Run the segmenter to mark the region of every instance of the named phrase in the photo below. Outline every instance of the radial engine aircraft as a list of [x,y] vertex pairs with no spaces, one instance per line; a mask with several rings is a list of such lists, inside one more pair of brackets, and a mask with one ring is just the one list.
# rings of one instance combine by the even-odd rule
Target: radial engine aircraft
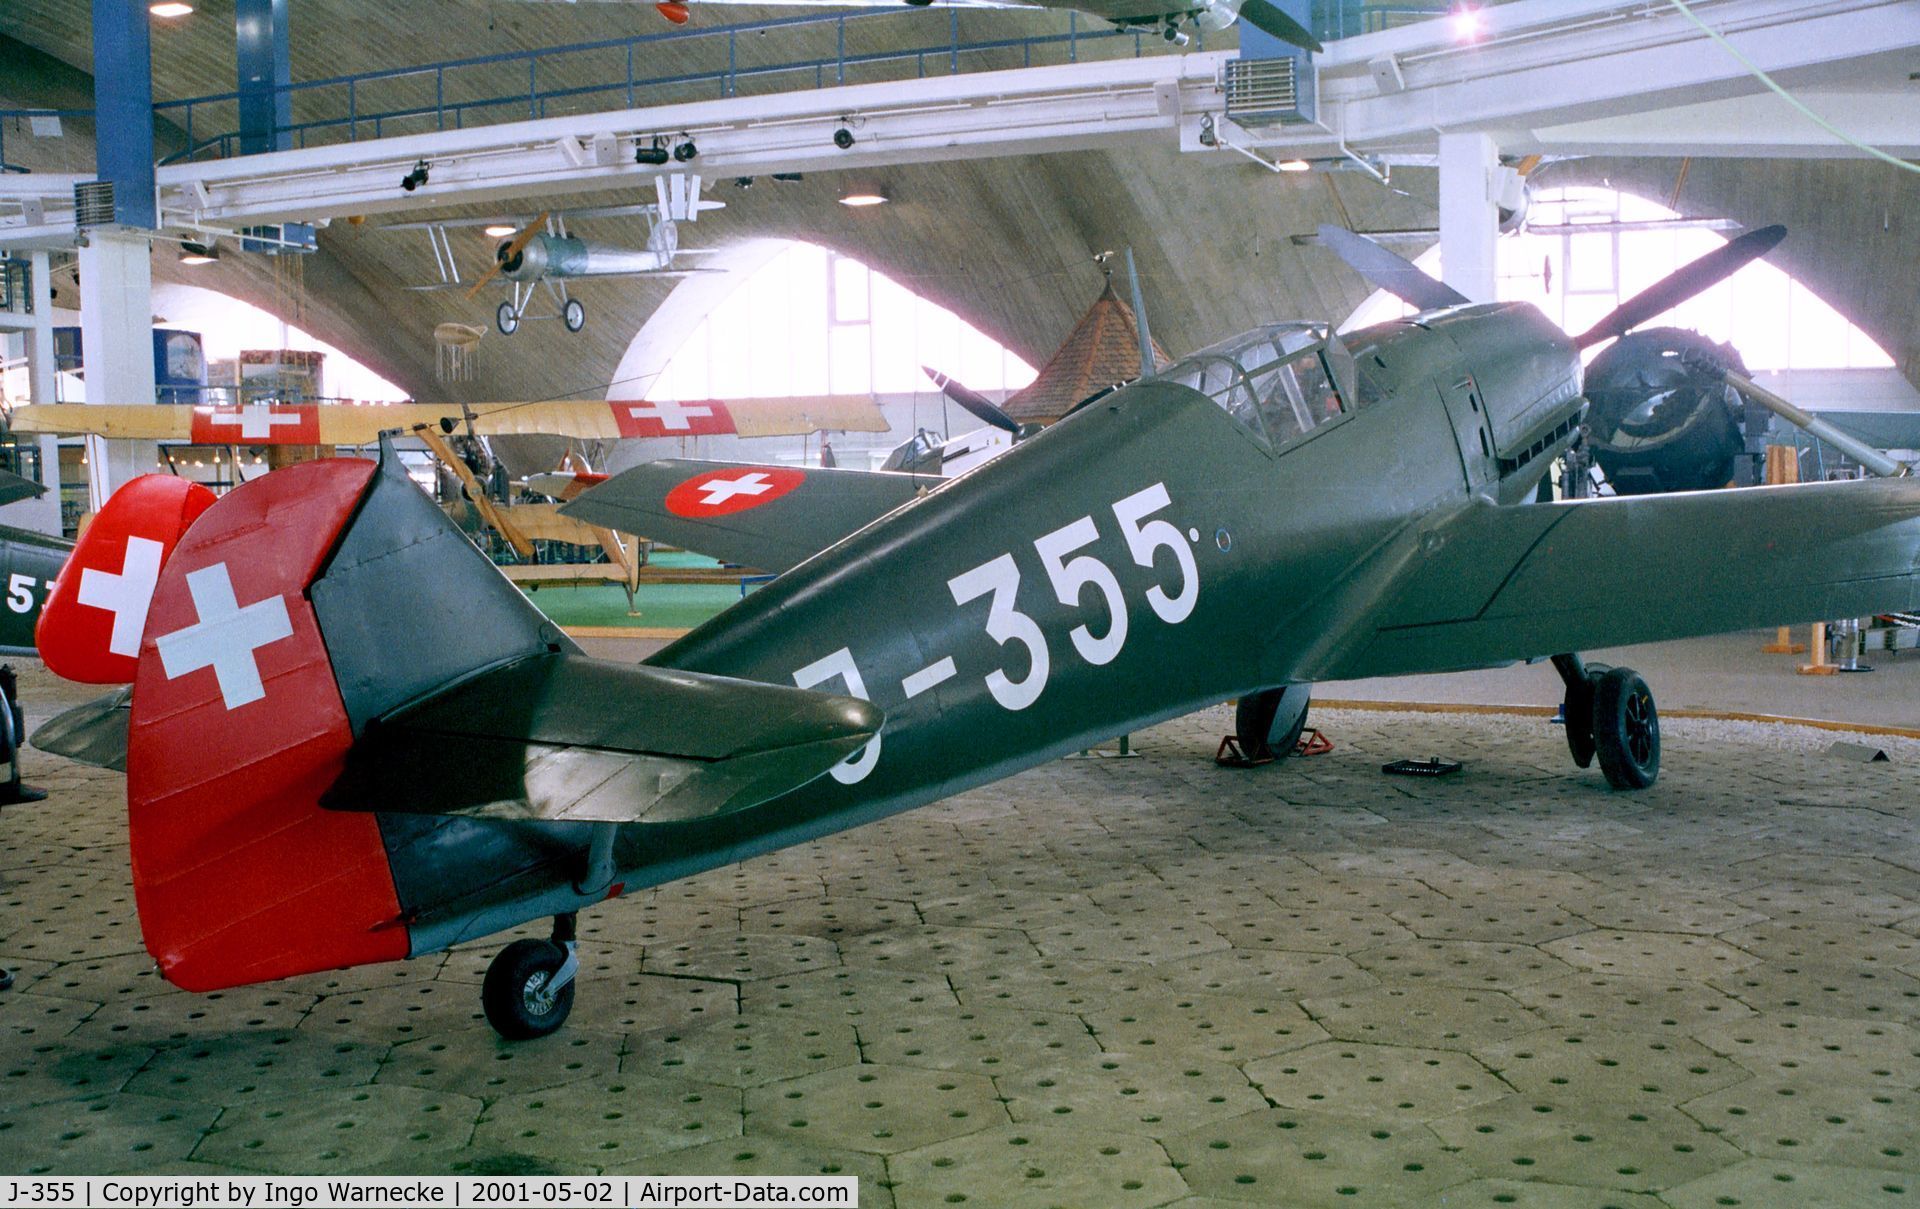
[[[1428,279],[1401,282],[1425,310],[1339,338],[1326,323],[1282,321],[1230,339],[1100,398],[972,472],[933,484],[823,470],[664,461],[618,474],[565,506],[588,522],[644,532],[664,516],[713,535],[778,530],[787,549],[780,577],[638,666],[588,658],[507,584],[401,471],[395,458],[306,461],[242,485],[191,521],[135,479],[111,499],[73,556],[101,588],[82,601],[64,576],[40,622],[42,655],[60,674],[133,687],[55,719],[35,741],[126,769],[134,885],[145,943],[171,982],[200,992],[341,966],[408,958],[551,916],[552,939],[517,939],[491,962],[480,997],[490,1022],[509,1038],[550,1033],[568,1016],[577,989],[576,914],[600,901],[880,819],[1172,717],[1237,697],[1241,738],[1267,744],[1292,727],[1311,682],[1553,660],[1565,681],[1566,742],[1621,790],[1652,785],[1660,765],[1658,718],[1648,684],[1630,668],[1584,665],[1579,649],[1920,606],[1920,481],[1912,477],[1668,495],[1534,503],[1537,483],[1578,431],[1584,407],[1579,349],[1530,304],[1472,304]],[[1620,322],[1719,273],[1697,264],[1627,305]],[[1627,550],[1634,568],[1685,568],[1685,574],[1594,573]]]

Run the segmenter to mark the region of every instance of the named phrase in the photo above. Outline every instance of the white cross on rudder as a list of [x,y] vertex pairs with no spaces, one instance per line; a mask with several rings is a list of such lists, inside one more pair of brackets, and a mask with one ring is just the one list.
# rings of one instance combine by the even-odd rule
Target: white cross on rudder
[[111,612],[114,619],[107,649],[114,655],[137,656],[162,560],[163,543],[134,535],[128,538],[122,571],[117,574],[96,568],[84,568],[76,597],[79,603]]
[[271,405],[253,404],[233,412],[213,412],[208,416],[209,423],[223,425],[239,424],[240,436],[244,439],[254,440],[270,438],[276,426],[301,424],[301,417],[296,414],[280,414],[273,411]]
[[659,419],[664,430],[677,431],[690,431],[689,417],[709,417],[714,414],[711,408],[700,406],[688,406],[672,400],[666,400],[628,407],[629,414],[636,420],[650,418]]
[[284,598],[278,595],[242,607],[238,605],[226,563],[219,563],[188,574],[185,579],[199,620],[196,624],[158,638],[156,644],[166,676],[171,679],[202,668],[213,667],[226,710],[264,698],[265,692],[254,651],[271,643],[292,636],[293,631]]
[[756,472],[733,479],[720,479],[710,480],[698,489],[703,493],[701,504],[710,507],[722,505],[736,496],[758,496],[772,489],[765,472]]

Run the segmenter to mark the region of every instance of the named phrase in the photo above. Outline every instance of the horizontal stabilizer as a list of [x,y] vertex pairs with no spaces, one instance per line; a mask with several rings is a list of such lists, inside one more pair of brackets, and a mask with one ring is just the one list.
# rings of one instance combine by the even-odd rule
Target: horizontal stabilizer
[[320,801],[327,809],[574,822],[655,823],[711,817],[749,808],[812,781],[861,747],[880,730],[882,713],[864,701],[801,689],[561,654],[526,657],[462,680],[369,726],[348,755],[345,771]]
[[802,468],[669,458],[634,467],[589,490],[561,508],[562,515],[689,549],[727,562],[777,573],[790,569],[943,481],[935,476],[855,470]]
[[126,768],[127,740],[132,690],[129,685],[64,711],[40,726],[31,736],[30,743],[37,749],[90,765],[124,772]]

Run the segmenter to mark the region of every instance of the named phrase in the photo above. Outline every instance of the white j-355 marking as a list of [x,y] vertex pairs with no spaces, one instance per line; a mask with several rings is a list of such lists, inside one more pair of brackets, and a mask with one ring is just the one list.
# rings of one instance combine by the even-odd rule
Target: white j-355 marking
[[[801,688],[813,688],[837,677],[843,680],[850,695],[863,700],[871,699],[848,648],[842,648],[796,671],[793,675],[794,683]],[[830,769],[830,775],[841,783],[851,785],[861,781],[873,771],[881,749],[881,736],[877,734],[865,746]]]

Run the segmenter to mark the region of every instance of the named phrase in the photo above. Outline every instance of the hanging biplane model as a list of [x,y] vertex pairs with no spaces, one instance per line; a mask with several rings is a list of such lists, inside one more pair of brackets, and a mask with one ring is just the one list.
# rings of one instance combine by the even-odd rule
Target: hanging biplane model
[[[1098,17],[1120,27],[1158,29],[1167,40],[1184,46],[1189,40],[1188,27],[1210,32],[1224,31],[1239,19],[1284,42],[1317,53],[1325,49],[1306,27],[1270,0],[659,0],[651,6],[672,24],[686,24],[692,8],[715,4],[747,4],[839,8],[928,7],[932,6],[991,9],[1035,9],[1070,10]],[[575,0],[544,0],[571,3]]]
[[[525,602],[406,478],[393,455],[297,464],[241,486],[190,522],[130,482],[82,538],[74,562],[122,587],[87,603],[61,578],[38,634],[50,668],[126,690],[55,719],[36,741],[126,769],[134,884],[145,944],[174,984],[200,991],[427,953],[549,916],[553,938],[515,940],[492,961],[481,992],[487,1017],[507,1037],[543,1035],[567,1018],[577,989],[576,913],[600,901],[882,818],[1208,705],[1237,698],[1241,739],[1263,746],[1300,723],[1310,683],[1551,659],[1565,680],[1565,736],[1575,758],[1624,790],[1654,783],[1661,740],[1651,690],[1633,670],[1584,665],[1579,649],[1920,606],[1920,480],[1911,477],[1672,495],[1533,503],[1538,482],[1578,432],[1584,408],[1580,346],[1527,303],[1473,304],[1392,256],[1385,274],[1421,313],[1339,336],[1321,322],[1280,322],[1220,343],[1095,401],[967,475],[881,496],[874,475],[747,465],[654,463],[617,475],[564,506],[581,520],[632,530],[669,515],[721,532],[779,530],[794,551],[789,571],[638,666],[589,658]],[[1707,286],[1752,250],[1734,244],[1629,301],[1596,330],[1601,340]]]
[[[569,279],[642,276],[683,276],[699,270],[674,268],[676,257],[709,250],[679,248],[678,223],[696,221],[700,212],[724,208],[724,203],[700,198],[701,178],[696,173],[655,176],[656,202],[560,211],[388,224],[387,230],[425,230],[441,280],[408,288],[419,290],[465,289],[467,298],[475,297],[499,276],[508,280],[511,295],[496,308],[496,327],[505,336],[516,332],[524,320],[559,318],[568,332],[579,332],[586,324],[585,304],[568,293]],[[480,228],[504,233],[494,248],[492,261],[484,274],[470,284],[462,281],[449,229]],[[644,216],[649,226],[645,247],[637,248],[580,239],[569,232],[572,221]],[[556,310],[550,315],[530,314],[528,309],[541,285],[546,286]]]

